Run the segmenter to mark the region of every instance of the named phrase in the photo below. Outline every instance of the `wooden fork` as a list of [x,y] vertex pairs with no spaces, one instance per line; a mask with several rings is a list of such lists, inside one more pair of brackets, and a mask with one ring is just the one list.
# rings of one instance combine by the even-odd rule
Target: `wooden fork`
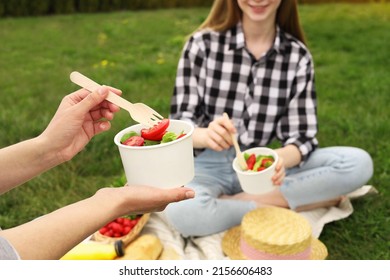
[[[118,95],[110,91],[106,99],[116,105],[126,110],[130,113],[131,118],[135,121],[146,126],[151,127],[155,125],[164,118],[157,112],[148,106],[142,103],[132,103]],[[75,71],[70,74],[70,80],[74,83],[86,89],[91,92],[96,90],[100,85],[94,81],[82,74],[76,71]]]
[[[246,170],[248,169],[247,164],[245,160],[244,156],[241,151],[237,141],[237,137],[234,133],[230,133],[231,137],[236,153],[236,155],[238,163],[242,170]],[[228,120],[230,120],[230,119],[227,113],[225,112],[224,111],[223,116],[224,118]]]

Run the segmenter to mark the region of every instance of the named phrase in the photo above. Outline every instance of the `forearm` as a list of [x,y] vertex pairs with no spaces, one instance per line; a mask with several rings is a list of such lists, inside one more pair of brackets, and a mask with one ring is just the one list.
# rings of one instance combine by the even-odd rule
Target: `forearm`
[[207,137],[207,131],[206,133],[207,128],[196,127],[194,130],[192,137],[193,139],[193,147],[199,149],[205,148],[207,147],[205,139],[206,141]]
[[116,217],[115,213],[114,206],[104,202],[101,198],[95,196],[67,206],[56,211],[24,224],[7,230],[0,231],[0,235],[7,239],[15,248],[22,259],[59,259],[67,252],[86,238],[98,229]]
[[45,140],[41,137],[37,137],[7,147],[0,150],[0,194],[4,193],[13,188],[25,182],[60,163],[58,158],[54,152],[50,151],[50,147],[49,143],[45,143]]

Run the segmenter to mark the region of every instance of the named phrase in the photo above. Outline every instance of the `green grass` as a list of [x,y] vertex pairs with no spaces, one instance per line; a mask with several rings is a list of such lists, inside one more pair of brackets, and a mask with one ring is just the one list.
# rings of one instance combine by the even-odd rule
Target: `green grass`
[[[78,70],[105,84],[109,84],[122,89],[125,97],[134,102],[144,102],[167,116],[173,87],[177,63],[185,38],[207,15],[208,9],[177,9],[169,10],[43,17],[37,18],[0,19],[0,83],[1,87],[0,134],[0,148],[37,135],[46,127],[63,96],[77,88],[68,78],[71,71]],[[300,13],[316,66],[316,77],[319,106],[320,131],[318,136],[322,146],[339,145],[357,146],[367,150],[374,158],[375,174],[369,183],[379,189],[379,194],[353,201],[355,212],[350,218],[326,225],[320,239],[329,247],[330,259],[390,259],[389,190],[387,185],[390,181],[389,141],[390,137],[388,105],[390,101],[389,45],[390,39],[390,4],[349,5],[345,4],[301,5]],[[11,191],[0,197],[0,227],[7,228],[25,222],[50,211],[93,194],[98,188],[112,184],[122,176],[122,168],[118,152],[113,142],[114,135],[120,130],[132,123],[128,113],[120,111],[114,120],[110,131],[94,138],[87,148],[70,162],[60,166]]]

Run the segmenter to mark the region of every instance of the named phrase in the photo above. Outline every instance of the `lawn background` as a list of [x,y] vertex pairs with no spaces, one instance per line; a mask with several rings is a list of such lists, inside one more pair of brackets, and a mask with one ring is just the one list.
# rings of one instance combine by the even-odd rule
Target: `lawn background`
[[[178,59],[186,36],[206,17],[208,9],[204,8],[148,11],[66,15],[29,18],[0,18],[0,83],[1,87],[0,134],[0,148],[38,135],[48,124],[63,96],[78,88],[69,81],[69,75],[72,71],[77,70],[105,84],[112,85],[122,89],[125,97],[133,102],[145,102],[167,117]],[[389,49],[390,41],[390,4],[320,4],[322,5],[300,5],[301,18],[315,62],[320,128],[318,136],[321,146],[347,145],[360,147],[368,151],[374,159],[375,173],[369,183],[378,189],[379,195],[363,198],[353,202],[355,213],[347,219],[327,225],[320,238],[329,248],[329,259],[390,259],[389,190],[390,146],[388,142],[390,135],[388,105],[390,101]],[[120,111],[117,115],[109,132],[95,137],[85,150],[69,162],[55,168],[0,197],[0,227],[6,228],[18,225],[65,205],[92,195],[98,188],[112,184],[120,179],[123,173],[119,155],[112,139],[117,132],[132,123],[127,112]]]

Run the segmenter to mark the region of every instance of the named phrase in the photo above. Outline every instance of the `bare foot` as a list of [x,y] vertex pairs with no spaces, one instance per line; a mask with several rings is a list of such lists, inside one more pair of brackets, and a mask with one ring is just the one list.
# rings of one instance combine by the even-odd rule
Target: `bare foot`
[[250,194],[243,192],[238,193],[234,195],[222,195],[218,198],[223,199],[229,199],[236,200],[251,201],[255,202],[257,205],[257,207],[272,206],[276,206],[286,208],[288,208],[288,204],[278,189],[275,190],[265,194],[260,195],[256,195]]
[[345,196],[341,196],[337,198],[331,200],[314,203],[313,204],[303,205],[296,208],[295,211],[298,212],[307,211],[315,209],[320,208],[330,207],[339,205],[346,197]]
[[[232,195],[224,195],[220,196],[220,199],[228,199],[248,201],[254,201],[257,205],[257,207],[274,206],[286,208],[290,208],[287,202],[282,195],[279,190],[277,190],[261,195],[254,195],[243,192]],[[295,210],[297,212],[307,211],[319,208],[330,207],[338,205],[347,197],[341,196],[331,200],[314,203],[297,207]]]

